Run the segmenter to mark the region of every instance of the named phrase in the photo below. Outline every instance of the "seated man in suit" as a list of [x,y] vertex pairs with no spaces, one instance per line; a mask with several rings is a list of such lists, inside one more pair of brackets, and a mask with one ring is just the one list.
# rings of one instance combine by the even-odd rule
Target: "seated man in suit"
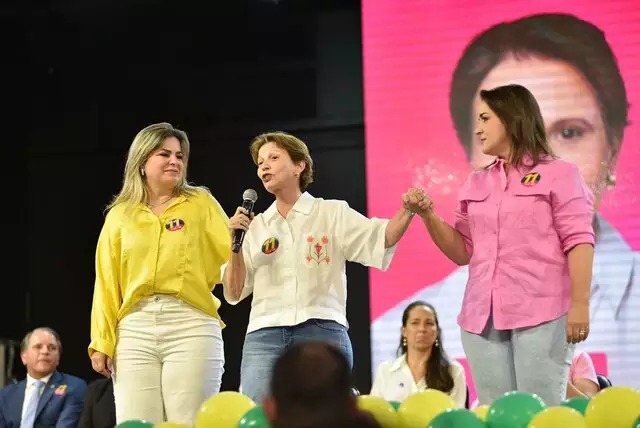
[[46,427],[67,428],[76,428],[83,407],[83,403],[86,390],[86,384],[82,379],[62,373],[57,371],[62,347],[60,339],[56,332],[49,328],[39,328],[27,333],[21,344],[21,359],[27,370],[27,378],[16,384],[10,385],[0,390],[0,428],[42,428]]
[[88,386],[84,405],[84,409],[77,428],[112,428],[116,426],[115,403],[113,389],[113,383],[111,378],[103,378],[91,382]]

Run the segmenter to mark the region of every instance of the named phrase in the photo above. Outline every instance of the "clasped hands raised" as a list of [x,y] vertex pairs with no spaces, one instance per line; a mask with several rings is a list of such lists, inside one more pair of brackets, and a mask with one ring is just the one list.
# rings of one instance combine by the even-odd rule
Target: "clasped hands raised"
[[403,194],[402,199],[404,208],[413,213],[416,213],[422,217],[434,210],[434,206],[433,201],[429,195],[421,188],[409,188],[407,192]]

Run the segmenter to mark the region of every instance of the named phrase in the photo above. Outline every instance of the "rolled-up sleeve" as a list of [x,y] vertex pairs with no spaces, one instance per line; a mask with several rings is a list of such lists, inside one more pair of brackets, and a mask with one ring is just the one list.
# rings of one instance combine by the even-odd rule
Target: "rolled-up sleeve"
[[346,202],[340,200],[337,233],[341,240],[343,252],[347,260],[358,263],[368,267],[373,267],[383,271],[388,270],[396,250],[397,244],[389,248],[385,248],[385,240],[386,228],[390,220],[385,219],[373,218],[370,219],[349,207]]
[[470,176],[460,189],[458,195],[458,205],[454,212],[454,228],[462,237],[465,243],[466,249],[470,257],[473,252],[473,242],[471,236],[471,230],[469,217],[467,209],[469,199],[470,200],[482,200],[487,198],[488,194],[487,192],[482,199],[471,195],[471,184],[472,176]]
[[459,201],[459,205],[454,212],[454,227],[457,232],[461,235],[465,243],[466,249],[470,257],[473,253],[473,242],[471,238],[471,233],[469,219],[467,212],[467,201]]
[[559,175],[554,181],[551,194],[553,219],[554,226],[560,240],[563,251],[566,253],[579,244],[595,244],[595,236],[593,228],[594,204],[594,195],[586,185],[579,171],[578,167],[572,164],[568,164],[568,170],[566,174]]

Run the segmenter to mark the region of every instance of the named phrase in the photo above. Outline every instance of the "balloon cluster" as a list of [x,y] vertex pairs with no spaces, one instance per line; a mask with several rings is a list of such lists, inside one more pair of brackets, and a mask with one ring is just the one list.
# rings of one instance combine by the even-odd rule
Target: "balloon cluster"
[[[225,391],[210,397],[202,404],[197,412],[195,420],[195,428],[269,428],[269,424],[261,406],[257,406],[250,398],[240,393],[231,391]],[[154,424],[143,421],[128,421],[117,425],[117,428],[191,428],[186,425],[169,422],[154,425]]]
[[547,406],[540,397],[534,394],[519,392],[509,392],[498,398],[490,405],[483,405],[471,410],[459,409],[448,395],[440,391],[428,390],[411,396],[401,403],[395,402],[387,402],[381,398],[366,395],[358,397],[358,403],[360,408],[371,413],[383,428],[640,428],[640,391],[632,388],[614,386],[603,390],[591,399],[581,397],[568,400],[557,406]]
[[[547,406],[538,395],[520,392],[509,392],[498,398],[490,405],[483,405],[471,410],[457,408],[455,403],[446,393],[431,389],[412,395],[402,402],[388,402],[381,398],[368,395],[356,396],[359,410],[370,412],[383,428],[640,428],[640,391],[632,388],[613,386],[603,390],[591,399],[580,397],[567,400],[560,406]],[[211,397],[203,403],[196,415],[195,428],[271,428],[261,406],[257,406],[251,399],[237,392],[222,392]],[[120,424],[115,428],[189,428],[185,425],[168,422],[155,425],[144,421],[129,421]]]

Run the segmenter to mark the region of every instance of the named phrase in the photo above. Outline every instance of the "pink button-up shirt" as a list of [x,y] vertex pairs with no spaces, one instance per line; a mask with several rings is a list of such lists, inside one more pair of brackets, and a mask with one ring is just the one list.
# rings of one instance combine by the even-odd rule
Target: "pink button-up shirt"
[[504,330],[534,326],[557,318],[568,312],[571,301],[571,286],[566,253],[579,244],[594,244],[593,217],[593,195],[584,182],[576,165],[566,161],[549,158],[532,169],[512,167],[506,175],[503,161],[499,160],[487,168],[472,173],[459,191],[459,207],[456,211],[455,229],[463,236],[470,256],[469,275],[458,323],[466,331],[479,334],[483,331],[492,310],[494,328]]

